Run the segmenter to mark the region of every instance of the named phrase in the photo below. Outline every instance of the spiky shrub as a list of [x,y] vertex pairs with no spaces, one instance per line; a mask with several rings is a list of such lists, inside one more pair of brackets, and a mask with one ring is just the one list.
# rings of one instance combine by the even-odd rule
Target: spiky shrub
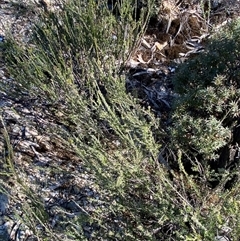
[[233,133],[236,127],[239,113],[240,75],[239,61],[240,55],[240,22],[238,21],[223,29],[220,33],[214,35],[207,47],[205,52],[201,54],[197,57],[180,66],[174,79],[175,90],[179,95],[175,103],[175,109],[173,113],[173,122],[172,135],[177,144],[189,153],[201,154],[204,160],[217,160],[220,149],[231,142]]

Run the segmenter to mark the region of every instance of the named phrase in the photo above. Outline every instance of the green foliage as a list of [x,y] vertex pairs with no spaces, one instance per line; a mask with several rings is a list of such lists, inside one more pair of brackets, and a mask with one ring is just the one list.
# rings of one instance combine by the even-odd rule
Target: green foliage
[[[68,141],[79,155],[87,171],[94,175],[94,188],[99,192],[100,200],[96,200],[91,211],[81,214],[73,220],[65,221],[70,224],[64,232],[74,240],[86,240],[83,230],[85,223],[92,225],[91,240],[213,240],[231,214],[230,226],[235,227],[239,222],[239,196],[237,192],[239,185],[233,188],[230,193],[223,193],[220,187],[213,190],[208,187],[204,178],[209,174],[205,172],[200,179],[189,175],[184,168],[181,151],[174,155],[180,171],[167,170],[159,163],[158,156],[161,146],[161,125],[149,109],[143,108],[135,98],[126,92],[123,71],[124,64],[134,50],[139,38],[143,33],[146,22],[136,22],[132,16],[131,2],[125,1],[119,17],[114,16],[107,10],[106,1],[84,0],[86,1],[72,0],[67,3],[58,11],[43,14],[34,28],[32,39],[28,45],[19,44],[9,38],[5,46],[6,59],[9,71],[17,83],[14,94],[21,95],[21,91],[27,91],[34,97],[45,99],[54,111],[55,106],[64,114],[63,121],[75,124],[68,134]],[[199,60],[200,64],[194,67],[192,62],[180,69],[175,81],[176,90],[180,93],[174,118],[176,131],[173,136],[181,147],[194,146],[203,154],[210,154],[228,142],[232,120],[236,115],[238,107],[238,92],[235,82],[227,77],[228,70],[213,57],[206,65]],[[50,240],[59,239],[59,232],[48,226],[48,217],[41,202],[29,193],[30,204],[26,206],[26,220],[33,224],[40,223],[47,233],[39,233],[31,227],[41,240]],[[240,236],[237,227],[232,232],[235,240]],[[200,163],[195,166],[197,172],[203,172]],[[205,81],[204,74],[208,68],[211,73]],[[181,146],[181,136],[186,138],[185,145]],[[218,69],[209,68],[212,60]],[[148,1],[148,8],[153,8],[153,1]],[[181,88],[182,84],[189,86],[187,90]],[[191,105],[195,103],[198,113]],[[148,21],[149,13],[144,14]],[[203,105],[209,106],[207,112]],[[225,91],[226,83],[230,87]],[[30,191],[26,187],[25,195]],[[185,118],[180,118],[182,112]],[[209,147],[211,141],[214,146]]]
[[231,137],[235,126],[236,128],[239,112],[240,76],[239,60],[240,56],[240,22],[238,21],[214,36],[204,53],[182,65],[177,72],[174,81],[175,91],[180,94],[175,103],[175,108],[173,116],[174,125],[172,129],[173,139],[182,147],[187,151],[192,150],[193,152],[202,154],[208,160],[217,159],[217,151],[231,141]]
[[[200,88],[204,88],[210,86],[214,83],[214,79],[218,76],[226,76],[226,81],[225,79],[224,85],[228,86],[234,84],[238,86],[239,82],[239,70],[238,66],[239,62],[239,52],[240,44],[239,37],[240,33],[239,20],[238,20],[217,33],[214,34],[214,35],[209,41],[204,52],[195,58],[190,61],[188,61],[180,66],[175,77],[174,82],[175,89],[178,93],[183,94],[189,93],[189,91],[195,91]],[[219,85],[216,81],[215,85]],[[222,79],[220,83],[221,86]]]
[[[64,11],[49,12],[40,17],[39,22],[34,26],[32,38],[28,45],[20,45],[10,39],[6,45],[6,55],[9,70],[18,83],[19,92],[24,90],[35,96],[46,99],[50,104],[64,103],[64,107],[61,111],[65,114],[64,119],[75,123],[76,127],[71,134],[70,141],[88,168],[96,177],[96,182],[101,188],[100,192],[107,192],[109,196],[105,205],[112,205],[114,200],[117,210],[105,208],[91,217],[92,222],[97,222],[101,227],[102,237],[108,238],[112,235],[102,230],[108,230],[117,235],[116,227],[111,230],[107,215],[115,215],[124,221],[123,237],[136,237],[135,224],[131,224],[137,222],[139,227],[139,236],[150,237],[143,225],[144,218],[152,216],[151,211],[155,208],[156,197],[149,203],[148,198],[156,187],[154,179],[159,180],[157,172],[151,178],[151,173],[155,170],[156,162],[156,157],[160,148],[160,144],[155,142],[154,133],[159,127],[159,122],[150,111],[142,108],[134,98],[125,91],[125,80],[122,70],[126,60],[128,59],[144,29],[145,22],[141,20],[137,23],[132,17],[132,10],[126,1],[118,19],[110,13],[103,1],[89,0],[91,1],[71,1],[64,6]],[[152,4],[149,0],[148,5],[151,9]],[[79,226],[83,225],[79,218]],[[148,20],[149,13],[145,16]],[[131,225],[125,225],[129,221]]]
[[214,155],[215,151],[225,145],[230,138],[230,133],[229,129],[223,127],[219,121],[215,117],[211,116],[209,119],[201,118],[194,118],[188,115],[184,115],[181,120],[179,124],[174,126],[172,133],[174,137],[180,143],[182,148],[189,150],[192,146],[198,153],[206,155],[204,157],[208,159],[213,159],[217,157]]

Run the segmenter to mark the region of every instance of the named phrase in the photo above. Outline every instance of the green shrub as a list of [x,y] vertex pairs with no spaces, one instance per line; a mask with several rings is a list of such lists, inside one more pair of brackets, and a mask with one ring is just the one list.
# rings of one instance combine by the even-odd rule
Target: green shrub
[[[128,59],[144,29],[144,25],[142,21],[136,22],[132,17],[132,10],[126,1],[119,20],[107,10],[106,1],[97,1],[93,0],[85,1],[73,0],[63,6],[64,11],[49,12],[41,16],[38,23],[33,30],[33,35],[29,45],[24,45],[8,39],[5,47],[6,59],[10,73],[14,78],[16,84],[9,94],[21,95],[22,91],[47,102],[51,110],[63,113],[61,121],[67,123],[74,123],[67,136],[63,136],[69,144],[79,155],[86,170],[94,176],[95,189],[99,192],[100,200],[95,200],[95,206],[87,212],[67,221],[66,230],[61,230],[74,240],[87,240],[83,230],[85,224],[92,225],[91,240],[213,240],[230,215],[229,225],[234,228],[231,235],[236,241],[239,237],[237,226],[239,222],[239,204],[238,185],[227,194],[222,195],[220,187],[212,190],[207,186],[204,180],[199,180],[187,174],[182,163],[182,151],[173,154],[179,167],[180,171],[168,170],[159,163],[158,156],[161,146],[161,128],[158,120],[149,110],[142,107],[136,99],[125,91],[124,63]],[[217,110],[210,108],[211,115],[207,118],[208,124],[197,118],[199,125],[214,125],[212,131],[206,130],[205,135],[215,135],[220,124],[218,116],[214,115]],[[42,226],[46,226],[52,234],[50,238],[43,233],[38,234],[41,240],[59,240],[59,230],[51,229],[46,216],[41,205],[41,220]],[[219,143],[215,143],[215,149],[222,145],[222,141],[227,142],[229,133],[227,127],[222,126]],[[191,103],[190,99],[191,95],[181,93],[182,109],[186,111],[187,102]],[[229,116],[224,107],[220,114],[224,122]],[[34,224],[33,219],[39,216],[29,212],[29,220]],[[231,99],[227,94],[228,106],[236,94],[234,88]],[[26,210],[34,212],[34,206],[30,203]],[[219,93],[222,93],[222,81],[219,86]],[[212,152],[206,146],[204,152]],[[149,1],[149,8],[153,2]],[[213,101],[219,101],[216,97]],[[36,205],[40,202],[32,202]],[[176,117],[176,127],[178,122]],[[62,134],[60,129],[58,134]]]
[[186,151],[198,154],[202,154],[205,160],[216,160],[219,155],[218,151],[223,147],[231,142],[234,129],[237,125],[239,110],[240,78],[240,69],[239,65],[240,51],[240,22],[237,21],[226,28],[212,38],[207,46],[206,51],[195,58],[187,62],[180,66],[173,81],[175,90],[179,95],[175,103],[175,108],[173,114],[173,123],[172,134],[173,140]]
[[[106,7],[106,1],[91,1],[70,1],[63,7],[64,11],[48,12],[41,16],[34,28],[32,37],[28,45],[19,44],[9,38],[6,44],[6,56],[9,70],[17,83],[16,94],[26,91],[32,95],[48,102],[52,110],[64,113],[61,121],[66,123],[73,122],[75,126],[68,141],[79,154],[87,169],[96,176],[96,189],[99,185],[99,193],[107,193],[106,200],[97,213],[91,215],[90,221],[98,224],[101,228],[101,237],[109,239],[113,235],[119,235],[119,228],[112,222],[108,221],[110,217],[120,219],[123,224],[121,234],[124,239],[137,236],[149,239],[152,227],[147,231],[144,227],[143,223],[147,216],[152,218],[152,211],[157,208],[156,203],[158,193],[151,202],[147,199],[156,188],[155,179],[159,181],[159,174],[150,174],[155,170],[156,160],[160,147],[160,143],[156,143],[154,136],[159,127],[159,122],[149,110],[142,108],[136,99],[125,91],[125,77],[122,73],[124,64],[131,54],[144,31],[146,24],[143,19],[136,22],[132,17],[131,3],[126,2],[123,9],[118,17],[113,16]],[[73,226],[82,227],[80,217]],[[152,1],[148,1],[148,7],[152,8]],[[149,12],[143,16],[149,19]],[[154,217],[161,214],[155,211]],[[136,224],[140,228],[135,230]],[[82,236],[75,231],[75,235]]]

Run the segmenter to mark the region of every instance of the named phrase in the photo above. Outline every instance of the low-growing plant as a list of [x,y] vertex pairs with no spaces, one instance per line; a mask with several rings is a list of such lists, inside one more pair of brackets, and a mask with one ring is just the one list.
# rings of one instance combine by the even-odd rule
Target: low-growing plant
[[[160,163],[158,155],[162,146],[160,122],[149,109],[142,107],[139,101],[126,92],[125,86],[124,65],[134,49],[146,26],[141,18],[136,22],[132,15],[131,2],[125,1],[126,6],[122,9],[119,16],[114,16],[108,8],[107,1],[81,1],[74,0],[66,2],[60,9],[53,12],[49,11],[42,15],[34,28],[31,41],[26,45],[8,39],[5,45],[5,54],[8,68],[16,83],[10,94],[21,95],[22,91],[47,102],[53,112],[59,108],[63,114],[61,118],[64,123],[74,122],[74,127],[69,130],[68,141],[80,156],[87,171],[93,173],[96,190],[100,193],[100,200],[93,200],[95,205],[86,215],[82,214],[67,222],[65,233],[74,240],[195,240],[213,240],[231,214],[232,219],[228,223],[233,227],[240,221],[235,211],[239,211],[239,198],[237,194],[238,185],[234,186],[229,194],[222,195],[221,185],[213,190],[209,188],[206,181],[207,173],[202,173],[199,178],[188,174],[184,166],[183,151],[184,147],[176,137],[175,140],[180,147],[177,153],[172,153],[180,171],[168,169]],[[209,125],[214,125],[211,131],[206,130],[203,138],[209,134],[215,135],[220,124],[214,108],[209,109],[213,113],[208,119]],[[220,138],[227,143],[229,131],[223,126]],[[43,240],[52,240],[57,236],[53,228],[51,237],[39,236]],[[224,109],[220,114],[224,123],[229,116]],[[200,173],[203,169],[200,162],[196,161],[195,170]],[[180,102],[189,98],[188,91],[181,94]],[[88,238],[83,232],[87,222],[90,232]],[[219,141],[215,143],[214,150],[223,144]],[[36,220],[40,217],[29,213],[29,217]],[[239,236],[237,229],[232,232],[234,238]],[[146,5],[151,9],[153,2],[149,0]],[[203,153],[213,151],[206,146]],[[175,125],[179,125],[179,119],[174,117]],[[227,105],[234,99],[235,91]],[[148,20],[149,12],[143,15]],[[218,92],[222,94],[221,83]],[[215,91],[212,98],[215,102]],[[204,89],[199,82],[200,89]],[[186,107],[182,104],[184,111]],[[190,144],[195,145],[196,141]]]
[[[109,196],[108,203],[116,202],[116,206],[119,210],[111,210],[112,215],[117,211],[119,217],[130,223],[138,220],[140,227],[145,217],[151,215],[147,198],[155,187],[154,183],[148,173],[152,172],[156,164],[156,159],[160,146],[155,140],[153,131],[159,128],[158,121],[149,110],[142,108],[136,99],[125,91],[125,78],[122,74],[123,66],[136,46],[136,42],[144,31],[146,24],[143,19],[136,22],[132,15],[132,8],[125,2],[125,10],[120,11],[120,16],[114,16],[108,9],[105,1],[71,1],[64,6],[64,11],[46,12],[35,26],[32,38],[28,45],[21,45],[9,39],[6,44],[6,55],[9,70],[15,79],[18,86],[17,91],[28,91],[31,95],[46,99],[51,104],[59,103],[64,104],[65,119],[70,120],[76,124],[76,129],[72,132],[75,147],[85,164],[96,176],[96,181]],[[92,219],[107,230],[108,226],[106,208]],[[123,236],[136,236],[135,225],[130,224],[123,228]],[[150,230],[148,233],[143,227],[138,230],[140,236],[149,236]],[[102,238],[111,235],[107,232],[102,234]],[[148,11],[143,17],[149,19]],[[152,4],[150,0],[147,7],[151,8]],[[117,235],[117,230],[112,230]]]
[[[217,160],[221,154],[221,148],[231,144],[235,145],[233,136],[238,123],[239,110],[240,78],[239,58],[240,46],[239,36],[240,32],[240,23],[237,21],[226,28],[212,38],[204,53],[180,66],[173,81],[174,81],[175,90],[179,95],[175,103],[175,109],[173,113],[173,122],[172,135],[174,140],[181,147],[190,152],[203,155],[203,160]],[[225,164],[229,161],[225,160]]]

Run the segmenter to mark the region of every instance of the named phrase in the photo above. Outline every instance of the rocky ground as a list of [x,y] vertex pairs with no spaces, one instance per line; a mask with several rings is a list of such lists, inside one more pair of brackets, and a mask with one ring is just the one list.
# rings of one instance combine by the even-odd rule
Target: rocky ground
[[[2,135],[0,137],[1,159],[1,187],[6,189],[11,195],[7,196],[3,190],[0,195],[0,240],[4,241],[11,240],[38,240],[21,221],[21,217],[25,217],[29,202],[33,202],[33,198],[30,194],[37,195],[44,204],[49,216],[49,227],[59,230],[59,239],[70,240],[72,239],[61,235],[61,221],[70,220],[82,213],[86,215],[94,208],[92,197],[96,200],[100,198],[92,176],[82,167],[81,162],[69,143],[65,124],[60,121],[61,113],[59,106],[56,108],[50,107],[46,101],[37,99],[32,99],[28,94],[23,92],[19,98],[14,95],[14,81],[9,75],[4,63],[1,52],[0,65],[0,85],[10,86],[8,91],[0,91],[0,104],[1,116],[0,127]],[[160,116],[165,111],[170,108],[170,101],[174,94],[171,88],[170,76],[174,74],[177,64],[185,61],[190,57],[204,50],[204,42],[210,37],[212,32],[234,18],[238,17],[240,6],[240,1],[236,0],[212,1],[211,10],[206,3],[203,9],[196,1],[186,0],[178,1],[163,1],[159,15],[151,20],[149,27],[138,48],[128,63],[129,73],[127,77],[128,90],[137,90],[138,95],[144,102],[148,102]],[[17,1],[13,2],[0,0],[0,42],[10,33],[26,42],[31,31],[31,25],[32,19],[37,18],[38,11],[58,7],[48,1],[34,1],[30,4],[23,1]],[[86,236],[90,236],[91,231],[88,225],[83,227]],[[64,139],[60,137],[59,132],[66,134]],[[39,230],[44,229],[41,225],[35,224]],[[5,174],[16,172],[15,175]],[[17,182],[18,177],[23,183]]]

